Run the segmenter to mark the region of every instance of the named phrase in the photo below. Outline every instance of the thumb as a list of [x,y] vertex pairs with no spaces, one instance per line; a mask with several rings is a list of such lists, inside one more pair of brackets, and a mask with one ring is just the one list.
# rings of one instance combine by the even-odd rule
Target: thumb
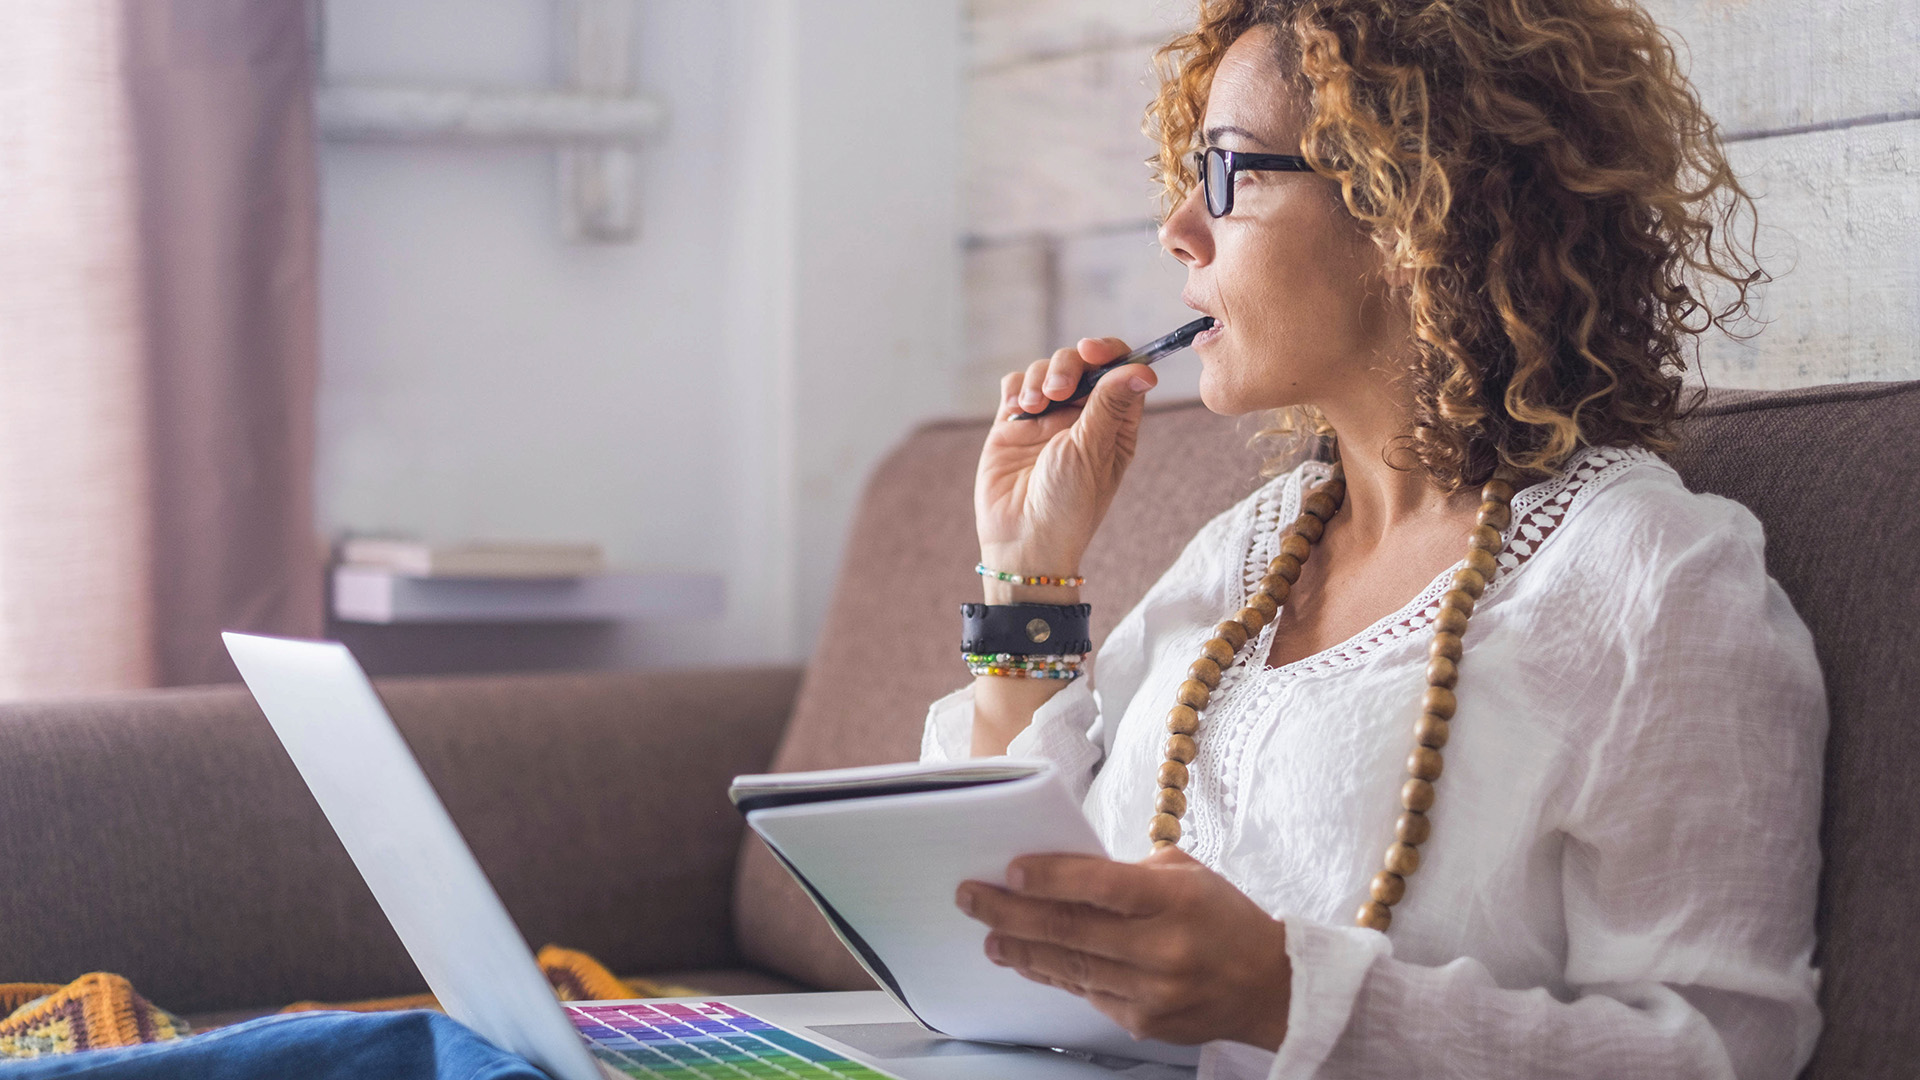
[[1157,375],[1145,364],[1128,364],[1111,370],[1099,380],[1088,397],[1081,420],[1091,445],[1103,448],[1109,447],[1123,434],[1137,425],[1143,412],[1145,394],[1157,384]]

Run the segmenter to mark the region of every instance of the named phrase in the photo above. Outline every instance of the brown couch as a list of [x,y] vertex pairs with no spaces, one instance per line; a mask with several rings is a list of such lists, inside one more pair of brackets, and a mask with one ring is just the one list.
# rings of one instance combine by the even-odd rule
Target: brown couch
[[[384,680],[379,689],[528,939],[589,950],[621,973],[664,975],[716,991],[865,986],[867,981],[725,803],[731,775],[911,759],[927,702],[965,681],[955,651],[956,605],[977,595],[968,490],[984,421],[926,425],[882,463],[864,499],[820,646],[808,667],[579,675]],[[256,1010],[301,998],[337,1000],[414,991],[421,981],[247,694],[226,687],[0,706],[0,980],[66,980],[88,970],[120,971],[160,1004],[188,1014]],[[1920,728],[1905,700],[1920,693],[1920,383],[1834,386],[1782,393],[1719,392],[1694,413],[1674,461],[1694,488],[1739,498],[1766,523],[1770,567],[1813,630],[1827,676],[1833,721],[1827,765],[1820,923],[1826,1033],[1808,1077],[1910,1077],[1920,1070]],[[1259,483],[1247,426],[1183,403],[1151,409],[1135,466],[1084,566],[1098,639],[1146,588],[1199,525]],[[1727,843],[1741,842],[1741,822],[1727,822]]]

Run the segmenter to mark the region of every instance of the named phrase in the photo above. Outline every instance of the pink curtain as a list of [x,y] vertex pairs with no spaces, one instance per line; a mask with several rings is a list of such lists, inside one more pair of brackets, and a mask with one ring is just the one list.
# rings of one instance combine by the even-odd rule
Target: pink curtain
[[217,634],[223,628],[312,635],[321,627],[321,555],[312,520],[313,385],[316,350],[316,160],[311,117],[312,61],[305,5],[284,0],[6,0],[0,19],[0,695],[16,697],[231,679]]
[[306,4],[284,0],[124,0],[127,72],[139,182],[152,458],[155,654],[162,684],[188,684],[235,678],[217,635],[222,628],[313,636],[321,626],[322,555],[313,520],[314,385],[317,348],[317,160],[312,117],[313,57]]
[[118,5],[84,0],[12,0],[0,4],[0,694],[8,697],[149,685],[157,675],[152,646],[143,351],[132,154],[125,133],[126,101],[120,76]]

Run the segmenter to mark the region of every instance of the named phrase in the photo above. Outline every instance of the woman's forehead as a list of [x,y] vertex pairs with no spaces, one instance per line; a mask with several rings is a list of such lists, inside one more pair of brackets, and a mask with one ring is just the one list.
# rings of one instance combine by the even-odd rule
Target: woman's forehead
[[1212,77],[1203,129],[1207,143],[1237,149],[1292,153],[1297,147],[1304,120],[1293,85],[1280,72],[1272,28],[1261,26],[1247,31],[1229,47]]

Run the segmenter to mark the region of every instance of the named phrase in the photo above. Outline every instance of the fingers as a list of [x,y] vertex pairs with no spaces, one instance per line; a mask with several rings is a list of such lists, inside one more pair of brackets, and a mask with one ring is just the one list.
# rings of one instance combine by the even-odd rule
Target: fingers
[[[988,955],[996,963],[1013,969],[1027,979],[1079,995],[1137,1038],[1152,1038],[1190,1046],[1221,1037],[1233,1038],[1241,1033],[1232,1029],[1222,1030],[1221,1018],[1226,1012],[1217,1001],[1183,992],[1177,983],[1155,975],[1118,966],[1096,958],[1081,957],[1050,947],[988,939]],[[1276,1037],[1261,1039],[1256,1045],[1276,1050],[1286,1035],[1283,1026]],[[1284,1003],[1276,1011],[1285,1016]]]
[[[1073,347],[1060,349],[1047,359],[1034,361],[1021,377],[1015,393],[1016,405],[1025,412],[1037,412],[1051,402],[1065,401],[1077,394],[1080,381],[1089,368],[1103,366],[1124,355],[1130,350],[1123,340],[1110,338],[1084,338]],[[1007,388],[1003,379],[1003,398]]]
[[1078,393],[1080,381],[1089,369],[1101,367],[1125,355],[1130,350],[1124,342],[1116,338],[1082,338],[1074,347],[1057,350],[1050,360],[1040,389],[1046,399],[1056,401],[1066,400]]
[[1060,401],[1071,396],[1085,365],[1078,352],[1072,349],[1059,349],[1050,358],[1034,361],[1027,370],[1018,400],[1020,407],[1030,414],[1046,407],[1049,400]]
[[1002,417],[1019,408],[1018,400],[1025,380],[1024,372],[1010,372],[1001,379],[1000,394],[1002,405],[1001,411]]
[[1076,348],[1062,348],[1055,351],[1046,369],[1040,389],[1046,399],[1056,401],[1065,400],[1075,394],[1081,377],[1088,365]]
[[1136,917],[1156,915],[1177,904],[1175,890],[1185,883],[1153,865],[1129,864],[1088,856],[1043,855],[1018,858],[1009,865],[1008,880],[1012,892],[1027,898],[1063,901],[1089,905],[1121,915]]
[[1087,364],[1096,367],[1103,366],[1127,354],[1130,350],[1129,346],[1121,339],[1114,337],[1083,338],[1076,345],[1076,349]]
[[1131,966],[1102,957],[1055,945],[1024,940],[995,933],[988,936],[986,944],[987,956],[996,964],[1013,968],[1029,979],[1060,987],[1085,996],[1102,995],[1130,1001],[1148,995],[1154,977]]
[[957,900],[964,911],[1000,934],[1031,942],[1057,945],[1117,960],[1138,963],[1140,926],[1136,920],[1082,904],[1030,899],[976,882],[963,883]]

